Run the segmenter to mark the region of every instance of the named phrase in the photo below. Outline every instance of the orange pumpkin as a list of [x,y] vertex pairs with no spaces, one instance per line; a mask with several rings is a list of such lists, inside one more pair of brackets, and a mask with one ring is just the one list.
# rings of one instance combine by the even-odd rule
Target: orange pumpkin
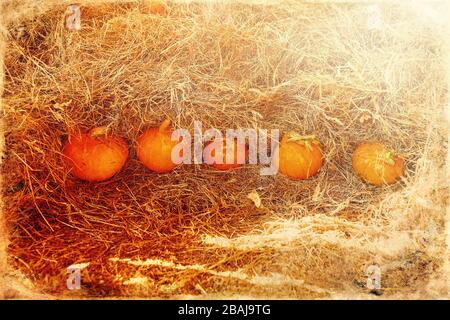
[[[239,144],[237,138],[233,139],[233,143],[231,143],[231,140],[225,138],[218,141],[219,147],[221,143],[223,148],[217,148],[213,149],[210,153],[205,154],[205,162],[215,168],[219,170],[227,170],[239,167],[243,164],[238,163],[239,155],[241,155],[246,162],[248,158],[248,147],[244,144]],[[222,163],[218,163],[214,160],[218,159],[216,158],[223,159]],[[226,162],[227,157],[234,160],[230,163]],[[215,142],[213,140],[210,144]],[[217,156],[215,155],[217,151]]]
[[108,134],[105,127],[99,127],[93,129],[87,133],[75,134],[70,136],[63,149],[63,153],[66,161],[70,167],[72,174],[83,180],[92,181],[103,181],[109,179],[121,170],[127,160],[129,152],[127,144],[123,138],[113,136]]
[[300,180],[309,178],[315,175],[319,171],[323,164],[324,156],[318,140],[312,135],[302,136],[292,131],[284,135],[279,145],[278,166],[279,172],[293,179]]
[[404,159],[394,153],[395,152],[388,148],[383,144],[379,142],[368,142],[358,145],[353,154],[352,159],[352,163],[355,173],[365,181],[376,186],[380,186],[384,184],[391,184],[397,181],[404,173]]
[[137,158],[149,169],[158,173],[166,173],[171,171],[177,166],[172,160],[172,150],[179,142],[171,140],[172,131],[169,127],[171,122],[170,119],[166,119],[159,127],[154,127],[146,130],[137,140]]
[[163,16],[167,16],[167,8],[165,2],[166,1],[158,0],[144,0],[142,7],[142,12],[146,14],[155,14]]

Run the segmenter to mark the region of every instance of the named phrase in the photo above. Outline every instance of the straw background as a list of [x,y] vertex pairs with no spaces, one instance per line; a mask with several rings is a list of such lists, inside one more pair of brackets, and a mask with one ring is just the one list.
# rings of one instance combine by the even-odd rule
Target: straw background
[[[216,298],[377,298],[365,288],[367,266],[378,263],[382,271],[383,298],[449,298],[449,233],[448,102],[449,76],[448,6],[444,2],[426,3],[380,2],[384,26],[372,31],[367,29],[367,5],[363,3],[303,3],[298,1],[250,2],[169,2],[169,16],[146,15],[137,2],[81,1],[83,30],[69,33],[63,26],[65,5],[60,2],[3,1],[1,18],[1,58],[4,65],[0,86],[3,94],[2,220],[0,236],[0,285],[4,298],[37,297],[81,298],[85,297]],[[158,125],[167,115],[174,120],[174,127],[192,129],[193,121],[201,120],[204,128],[263,128],[316,134],[324,147],[327,160],[318,177],[297,183],[282,176],[261,177],[258,166],[245,166],[227,173],[217,172],[203,165],[182,167],[167,175],[156,175],[144,169],[133,153],[134,142],[144,128]],[[61,148],[68,134],[104,124],[130,143],[130,158],[122,171],[110,181],[96,184],[82,182],[71,176],[61,159]],[[399,184],[381,188],[370,187],[352,173],[351,152],[359,142],[376,139],[387,143],[407,159],[407,174]],[[81,291],[66,290],[67,266],[84,263]],[[257,192],[263,205],[257,208],[248,195]]]

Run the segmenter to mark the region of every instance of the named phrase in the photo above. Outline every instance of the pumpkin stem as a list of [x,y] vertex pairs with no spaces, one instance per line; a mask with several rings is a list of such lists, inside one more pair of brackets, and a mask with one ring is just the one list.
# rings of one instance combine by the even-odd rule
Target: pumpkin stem
[[384,154],[383,161],[387,164],[391,165],[395,165],[394,153],[391,151],[389,151]]
[[93,137],[103,136],[107,134],[109,130],[110,129],[106,126],[102,126],[93,128],[89,131],[89,135]]
[[163,132],[167,130],[167,129],[170,125],[171,124],[171,120],[168,118],[166,118],[159,127],[159,132]]
[[291,131],[287,133],[286,137],[286,141],[289,142],[295,142],[305,146],[309,151],[313,151],[311,150],[313,149],[311,144],[317,144],[316,136],[312,134],[313,135],[301,135],[293,131]]

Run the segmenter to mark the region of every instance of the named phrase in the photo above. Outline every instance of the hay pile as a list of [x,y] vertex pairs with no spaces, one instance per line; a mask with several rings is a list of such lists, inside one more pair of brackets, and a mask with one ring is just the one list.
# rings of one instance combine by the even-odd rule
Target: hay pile
[[[143,15],[135,3],[82,6],[83,29],[78,33],[64,30],[64,6],[59,6],[33,19],[11,24],[5,59],[4,108],[6,152],[2,169],[5,218],[10,231],[9,264],[29,278],[37,292],[61,295],[93,296],[110,295],[158,297],[200,296],[204,297],[315,298],[367,294],[365,271],[371,263],[381,266],[384,296],[407,295],[445,295],[440,278],[445,255],[445,209],[448,199],[448,178],[445,171],[447,146],[444,110],[448,98],[445,64],[445,25],[423,19],[420,10],[399,5],[380,5],[384,23],[376,30],[367,29],[367,5],[338,5],[286,3],[272,6],[233,4],[170,4],[169,16]],[[259,176],[259,167],[250,165],[228,172],[217,172],[204,165],[183,166],[169,174],[159,175],[149,172],[135,158],[133,143],[144,128],[159,124],[167,116],[174,119],[175,127],[193,129],[194,120],[202,121],[203,128],[258,128],[316,134],[324,145],[326,164],[316,178],[298,183],[281,176]],[[128,140],[132,154],[123,171],[105,183],[83,183],[69,174],[61,159],[61,148],[69,133],[102,125]],[[407,158],[407,176],[398,184],[380,189],[365,184],[351,172],[351,153],[358,142],[374,139],[386,142]],[[69,292],[66,287],[67,266],[83,262],[81,291]],[[263,204],[258,209],[247,195],[256,190]]]

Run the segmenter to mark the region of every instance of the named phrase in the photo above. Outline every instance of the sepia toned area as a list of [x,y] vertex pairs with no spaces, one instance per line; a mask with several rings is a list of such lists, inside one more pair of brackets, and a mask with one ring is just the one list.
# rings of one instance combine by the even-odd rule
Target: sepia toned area
[[[3,90],[2,107],[4,148],[1,171],[2,184],[1,287],[4,298],[38,297],[59,298],[115,297],[172,298],[395,298],[448,298],[448,157],[448,6],[444,2],[404,4],[383,2],[371,6],[365,3],[237,2],[168,2],[166,13],[147,13],[139,2],[80,2],[82,27],[79,31],[65,30],[65,5],[49,2],[42,6],[6,0],[2,12]],[[248,165],[222,173],[204,165],[184,165],[167,174],[150,173],[135,157],[135,141],[145,128],[158,125],[167,117],[173,118],[174,128],[193,130],[193,121],[201,121],[204,128],[233,128],[276,129],[316,135],[322,144],[326,160],[317,177],[297,182],[281,175],[261,176],[258,165]],[[122,171],[108,181],[97,183],[80,181],[70,173],[60,152],[69,134],[103,125],[128,142],[131,155]],[[351,154],[359,143],[376,139],[396,149],[406,160],[406,176],[392,186],[374,187],[362,182],[352,171]],[[379,269],[382,289],[374,291],[367,287],[369,272]],[[80,270],[80,289],[68,289],[68,270]]]

